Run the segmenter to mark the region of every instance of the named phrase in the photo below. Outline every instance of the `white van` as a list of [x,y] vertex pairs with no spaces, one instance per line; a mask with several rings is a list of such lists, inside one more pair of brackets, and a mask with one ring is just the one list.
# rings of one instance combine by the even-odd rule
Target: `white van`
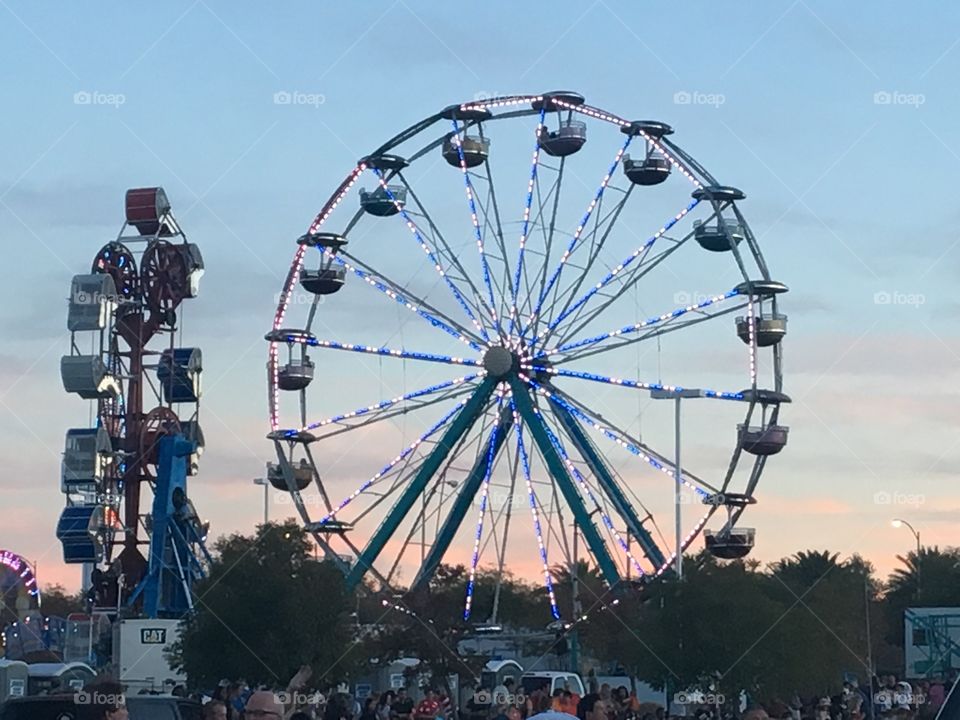
[[554,671],[544,670],[525,672],[520,676],[520,684],[524,694],[528,695],[541,688],[546,687],[549,695],[553,695],[556,690],[567,690],[581,697],[585,695],[584,687],[580,676],[575,673],[564,671]]

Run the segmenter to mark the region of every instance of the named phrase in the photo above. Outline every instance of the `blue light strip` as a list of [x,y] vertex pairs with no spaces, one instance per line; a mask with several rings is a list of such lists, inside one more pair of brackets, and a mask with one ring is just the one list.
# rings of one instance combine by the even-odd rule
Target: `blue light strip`
[[[675,474],[672,468],[648,454],[634,444],[623,439],[613,431],[565,400],[528,377],[521,375],[522,379],[551,401],[561,406],[577,418],[647,463],[673,479]],[[687,480],[685,476],[682,480],[683,484],[690,488],[703,497],[707,497],[710,493]]]
[[631,143],[633,136],[628,134],[626,141],[616,155],[593,198],[587,208],[575,232],[562,256],[556,269],[541,293],[536,306],[526,326],[521,332],[521,336],[525,335],[528,329],[532,327],[538,318],[545,300],[553,286],[558,279],[577,242],[580,240],[594,210],[601,199],[623,155]]
[[653,316],[641,322],[597,335],[593,337],[570,342],[550,350],[541,352],[539,356],[568,352],[586,346],[598,343],[611,338],[633,333],[669,320],[677,318],[694,311],[700,310],[726,300],[739,294],[737,288],[725,293],[705,299],[699,303],[676,309],[658,316]]
[[[629,547],[621,535],[615,528],[609,515],[605,512],[587,484],[584,477],[572,462],[566,452],[561,441],[544,421],[544,427],[552,443],[569,470],[577,481],[582,491],[591,501],[603,520],[604,524],[616,540],[627,557],[641,576],[646,574],[642,567],[630,551]],[[543,419],[541,413],[534,407],[534,412]]]
[[[469,578],[467,585],[463,619],[469,620],[471,613],[476,571],[478,564],[485,516],[489,494],[489,488],[496,452],[496,443],[500,426],[498,422],[494,426],[488,443],[486,467],[481,493],[480,507],[476,531]],[[503,401],[502,395],[497,403],[498,413]]]
[[523,439],[521,420],[514,403],[511,398],[511,409],[513,413],[515,432],[517,439],[517,446],[524,474],[530,509],[536,536],[543,570],[544,582],[550,602],[552,615],[556,620],[561,617],[557,604],[546,549],[544,542],[535,492],[532,484],[529,459]]
[[691,211],[695,208],[700,200],[694,200],[667,222],[639,248],[626,258],[583,296],[574,303],[549,324],[544,333],[554,330],[561,322],[578,309],[600,290],[604,288],[621,272],[643,254],[664,234]]
[[430,248],[416,224],[404,207],[397,199],[387,184],[382,171],[374,167],[373,171],[376,175],[381,188],[387,196],[393,203],[421,248],[433,264],[436,271],[443,279],[475,327],[480,333],[484,340],[488,341],[489,337],[485,328],[478,320],[460,291],[447,275],[434,252]]
[[484,282],[488,293],[489,309],[493,323],[493,327],[499,330],[500,324],[496,311],[496,305],[488,261],[485,252],[484,244],[479,222],[475,200],[475,195],[465,160],[463,148],[459,135],[459,124],[455,118],[452,122],[454,133],[452,139],[457,148],[460,166],[464,180],[466,196],[470,210],[476,242],[481,259]]
[[[522,369],[538,372],[546,373],[554,376],[571,377],[609,384],[644,390],[664,390],[672,392],[680,392],[684,388],[677,386],[664,385],[659,383],[649,383],[633,380],[609,377],[597,374],[536,365],[524,365]],[[703,389],[703,396],[708,398],[740,401],[744,400],[743,392],[732,392]]]
[[541,148],[540,143],[540,135],[544,126],[546,108],[545,104],[541,109],[536,134],[536,140],[533,154],[523,218],[523,226],[519,244],[518,259],[511,301],[509,330],[508,336],[512,335],[516,324],[517,316],[517,298],[521,280],[526,242],[529,232],[529,223],[532,203],[539,165],[539,160]]
[[313,430],[350,419],[363,416],[386,408],[399,403],[434,393],[439,391],[469,382],[481,376],[479,373],[465,376],[407,393],[403,395],[359,408],[353,411],[332,416],[305,426],[297,430],[292,429],[283,431],[286,436],[290,437],[297,436],[300,432]]
[[288,343],[301,343],[311,346],[369,354],[419,360],[439,363],[470,366],[483,366],[479,360],[390,348],[384,346],[380,347],[316,339],[311,337],[291,334],[283,338]]
[[413,452],[425,441],[452,419],[469,401],[469,397],[459,402],[447,413],[422,435],[403,450],[377,473],[363,483],[350,495],[340,502],[338,506],[318,521],[317,525],[323,525],[334,519],[339,512],[365,491]]
[[396,302],[422,317],[432,325],[444,331],[479,352],[483,350],[482,347],[445,322],[425,311],[402,295],[394,291],[370,273],[353,266],[338,255],[331,253],[328,248],[325,253],[330,255],[335,262],[352,272],[358,277]]

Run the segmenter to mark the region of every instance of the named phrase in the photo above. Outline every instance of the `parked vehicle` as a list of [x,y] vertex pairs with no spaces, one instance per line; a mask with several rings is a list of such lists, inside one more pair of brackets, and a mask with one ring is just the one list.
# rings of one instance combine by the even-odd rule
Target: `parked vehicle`
[[[0,707],[0,720],[93,720],[95,716],[93,706],[78,704],[73,695],[27,697],[10,699]],[[127,696],[126,702],[130,717],[139,720],[201,720],[201,705],[195,701],[171,696],[141,695],[143,696]]]

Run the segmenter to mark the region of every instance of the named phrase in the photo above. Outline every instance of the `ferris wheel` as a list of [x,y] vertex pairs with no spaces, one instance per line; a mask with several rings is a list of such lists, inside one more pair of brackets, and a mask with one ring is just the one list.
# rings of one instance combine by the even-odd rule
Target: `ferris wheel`
[[[125,218],[118,236],[97,251],[89,273],[73,276],[66,323],[71,335],[71,352],[60,359],[63,389],[91,402],[91,424],[66,430],[60,487],[67,500],[56,529],[66,563],[88,565],[96,606],[107,609],[133,605],[149,616],[182,614],[191,607],[190,584],[203,573],[205,528],[187,495],[186,476],[196,474],[205,443],[199,421],[202,357],[199,347],[180,347],[183,301],[196,297],[204,266],[198,246],[189,242],[175,219],[163,187],[128,189],[125,199]],[[147,507],[146,494],[152,493],[152,504]]]
[[[362,158],[337,187],[297,244],[268,339],[269,420],[278,460],[268,468],[271,484],[290,495],[307,528],[354,587],[366,578],[384,587],[424,588],[443,560],[463,562],[470,572],[465,591],[465,618],[470,616],[475,577],[484,566],[528,568],[541,578],[556,618],[551,566],[575,561],[579,540],[606,583],[646,581],[671,570],[678,555],[703,533],[707,548],[720,558],[743,558],[754,545],[754,530],[737,525],[755,494],[766,460],[786,446],[788,429],[779,420],[783,394],[781,350],[787,319],[778,306],[786,287],[772,277],[740,207],[744,192],[721,183],[672,139],[673,129],[663,122],[627,120],[586,103],[582,95],[567,91],[493,98],[453,105],[407,128]],[[682,400],[684,441],[708,465],[688,468],[680,456]]]

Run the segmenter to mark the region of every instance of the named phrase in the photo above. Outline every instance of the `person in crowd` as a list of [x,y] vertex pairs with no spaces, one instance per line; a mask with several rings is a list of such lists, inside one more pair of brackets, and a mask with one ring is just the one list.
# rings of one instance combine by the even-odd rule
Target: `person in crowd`
[[258,690],[251,693],[246,702],[241,717],[245,720],[283,720],[285,713],[284,706],[274,692],[263,690]]
[[440,704],[438,700],[436,691],[432,688],[428,688],[423,699],[416,707],[413,714],[414,720],[436,720],[440,713]]
[[219,699],[213,699],[203,705],[202,712],[202,716],[203,720],[228,720],[227,707],[225,703]]
[[396,699],[392,706],[393,714],[396,720],[411,720],[414,707],[414,702],[408,695],[405,686],[398,689]]
[[377,694],[373,694],[364,701],[362,710],[360,714],[360,720],[377,720],[377,712],[379,697]]
[[581,698],[577,704],[575,713],[579,720],[606,720],[606,706],[600,695],[596,693],[588,693]]
[[354,720],[353,707],[353,701],[351,697],[344,693],[334,693],[328,700],[324,714],[324,720]]
[[376,720],[391,720],[392,705],[393,705],[395,698],[395,694],[392,690],[388,690],[380,695],[376,709]]

